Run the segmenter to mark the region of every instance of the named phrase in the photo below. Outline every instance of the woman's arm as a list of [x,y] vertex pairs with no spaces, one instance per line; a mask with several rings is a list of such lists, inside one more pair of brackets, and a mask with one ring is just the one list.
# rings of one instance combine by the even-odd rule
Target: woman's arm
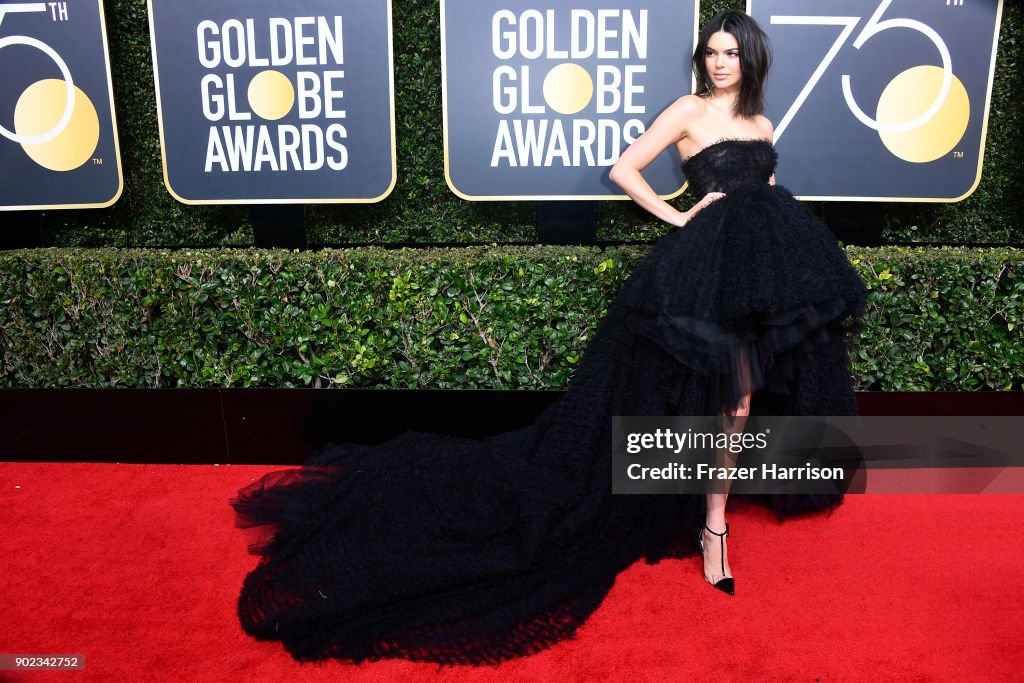
[[686,136],[691,122],[702,113],[701,108],[705,105],[697,98],[688,96],[679,99],[658,116],[649,129],[626,149],[611,170],[609,177],[615,183],[640,206],[658,218],[674,226],[681,227],[698,211],[717,197],[706,197],[688,211],[680,212],[658,196],[640,173],[664,150]]

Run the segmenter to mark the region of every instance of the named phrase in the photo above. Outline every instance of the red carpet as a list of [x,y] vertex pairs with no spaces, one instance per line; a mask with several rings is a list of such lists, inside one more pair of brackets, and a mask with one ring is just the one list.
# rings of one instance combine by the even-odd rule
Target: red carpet
[[801,680],[1019,680],[1024,663],[1024,543],[1024,497],[1012,495],[854,495],[828,520],[799,520],[780,525],[759,508],[731,513],[730,553],[738,594],[731,599],[703,583],[696,559],[634,566],[622,574],[601,608],[572,640],[540,654],[496,667],[446,669],[398,661],[362,665],[298,665],[277,644],[256,642],[243,634],[235,618],[235,601],[243,576],[254,564],[226,501],[237,489],[274,468],[258,466],[186,466],[0,463],[0,585],[4,619],[0,620],[0,653],[85,654],[86,669],[78,672],[0,672],[0,680],[194,681],[331,680],[362,681],[428,680],[533,681],[740,679]]

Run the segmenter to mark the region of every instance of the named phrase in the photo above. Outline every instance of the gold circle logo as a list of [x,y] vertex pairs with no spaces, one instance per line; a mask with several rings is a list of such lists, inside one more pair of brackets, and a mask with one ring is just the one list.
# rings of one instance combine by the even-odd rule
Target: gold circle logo
[[[908,162],[923,163],[934,161],[949,153],[961,140],[967,128],[970,116],[970,106],[969,97],[961,81],[954,74],[947,98],[935,114],[918,127],[903,132],[879,132],[881,140],[892,154]],[[894,125],[913,120],[926,112],[939,93],[943,78],[943,69],[937,66],[921,65],[903,71],[891,80],[880,96],[876,118],[880,124]]]
[[545,77],[543,85],[543,96],[549,107],[559,114],[568,115],[576,114],[585,108],[593,96],[593,82],[588,72],[581,66],[571,63],[563,63],[552,68]]
[[[74,101],[71,116],[66,126],[57,134],[47,141],[35,143],[22,143],[23,149],[30,158],[42,167],[55,171],[66,171],[75,169],[86,163],[95,150],[99,140],[100,125],[97,112],[89,97],[78,87],[74,85]],[[62,118],[67,105],[67,82],[59,79],[44,79],[31,84],[20,96],[15,106],[14,121],[15,130],[18,135],[28,137],[40,136],[55,128]]]
[[265,70],[255,75],[248,86],[247,97],[252,111],[265,120],[275,121],[284,117],[292,108],[295,98],[295,91],[289,79],[281,72],[274,70]]

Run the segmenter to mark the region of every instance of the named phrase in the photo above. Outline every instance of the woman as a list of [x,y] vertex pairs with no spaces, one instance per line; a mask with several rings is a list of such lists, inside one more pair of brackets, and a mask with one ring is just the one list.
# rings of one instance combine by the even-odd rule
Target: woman
[[[785,259],[783,243],[804,250],[796,234],[806,230],[819,233],[811,238],[819,250],[836,251],[821,243],[825,231],[812,223],[784,190],[770,192],[764,184],[774,185],[773,125],[764,115],[764,85],[772,57],[767,37],[753,19],[741,12],[727,11],[717,15],[703,28],[692,61],[698,94],[682,97],[666,109],[641,138],[624,152],[609,176],[640,206],[671,225],[703,233],[678,239],[681,259],[692,259],[688,252],[704,255],[725,250],[723,240],[745,241],[745,250],[763,248],[770,258]],[[716,287],[741,277],[749,287],[733,293],[732,307],[744,313],[688,312],[693,319],[713,319],[730,327],[733,347],[728,353],[734,387],[723,392],[722,413],[733,418],[734,428],[740,432],[749,413],[754,377],[762,377],[764,368],[750,368],[753,351],[764,351],[763,344],[744,343],[763,335],[754,326],[738,324],[741,317],[757,320],[779,313],[786,298],[799,305],[793,292],[780,292],[772,307],[753,299],[765,296],[762,279],[764,263],[746,272],[743,265],[714,274]],[[732,595],[735,590],[725,544],[728,528],[724,515],[729,486],[723,492],[707,493],[705,523],[698,540],[704,553],[704,577],[710,584]],[[693,191],[702,198],[688,211],[682,213],[657,196],[639,173],[671,144],[677,148]],[[858,286],[846,268],[835,264],[847,290],[847,313],[854,311]],[[783,219],[766,228],[760,225],[762,212],[777,213]],[[727,196],[724,191],[736,191],[735,201],[729,201],[698,217],[712,203]],[[768,242],[771,231],[785,233],[794,222],[800,226],[774,244]],[[735,466],[735,459],[726,452],[721,454],[727,465]],[[644,326],[654,336],[674,333]],[[853,405],[842,405],[843,413],[852,411]],[[733,262],[741,257],[732,249]],[[818,288],[810,281],[811,292]]]
[[[770,124],[757,114],[767,59],[751,66],[760,30],[742,14],[717,15],[702,37],[695,62],[705,72],[703,96],[679,100],[624,154],[613,175],[642,206],[683,229],[663,237],[624,285],[597,331],[565,395],[530,426],[480,441],[411,432],[379,446],[342,445],[322,452],[301,469],[271,474],[241,491],[234,503],[240,524],[269,532],[250,549],[263,559],[246,578],[238,604],[242,628],[259,639],[278,640],[299,660],[404,658],[449,663],[485,663],[533,653],[571,635],[602,601],[618,572],[642,557],[649,562],[698,553],[697,534],[706,551],[704,576],[722,589],[732,589],[724,542],[724,496],[611,495],[611,421],[615,415],[731,415],[738,430],[746,413],[847,415],[855,410],[842,323],[863,307],[863,286],[829,235],[786,191],[768,185],[774,163]],[[704,198],[682,215],[653,195],[638,171],[673,142],[684,156],[691,186]],[[780,516],[837,505],[839,496],[780,496],[771,500]]]

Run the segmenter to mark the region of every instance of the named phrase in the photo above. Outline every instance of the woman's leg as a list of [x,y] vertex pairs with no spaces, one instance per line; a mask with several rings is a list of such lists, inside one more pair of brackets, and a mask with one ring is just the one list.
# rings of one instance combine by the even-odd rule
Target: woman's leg
[[[725,510],[731,481],[727,479],[717,484],[715,491],[706,494],[706,510],[705,527],[702,532],[704,547],[704,574],[707,581],[713,585],[723,578],[731,578],[732,574],[728,559],[728,555],[724,537],[717,536],[726,532]],[[731,434],[744,432],[746,420],[750,413],[751,387],[749,367],[744,358],[740,358],[739,376],[743,395],[735,407],[731,408],[725,407],[722,412],[723,432]],[[716,454],[716,467],[736,467],[737,455],[728,449],[719,449]]]

